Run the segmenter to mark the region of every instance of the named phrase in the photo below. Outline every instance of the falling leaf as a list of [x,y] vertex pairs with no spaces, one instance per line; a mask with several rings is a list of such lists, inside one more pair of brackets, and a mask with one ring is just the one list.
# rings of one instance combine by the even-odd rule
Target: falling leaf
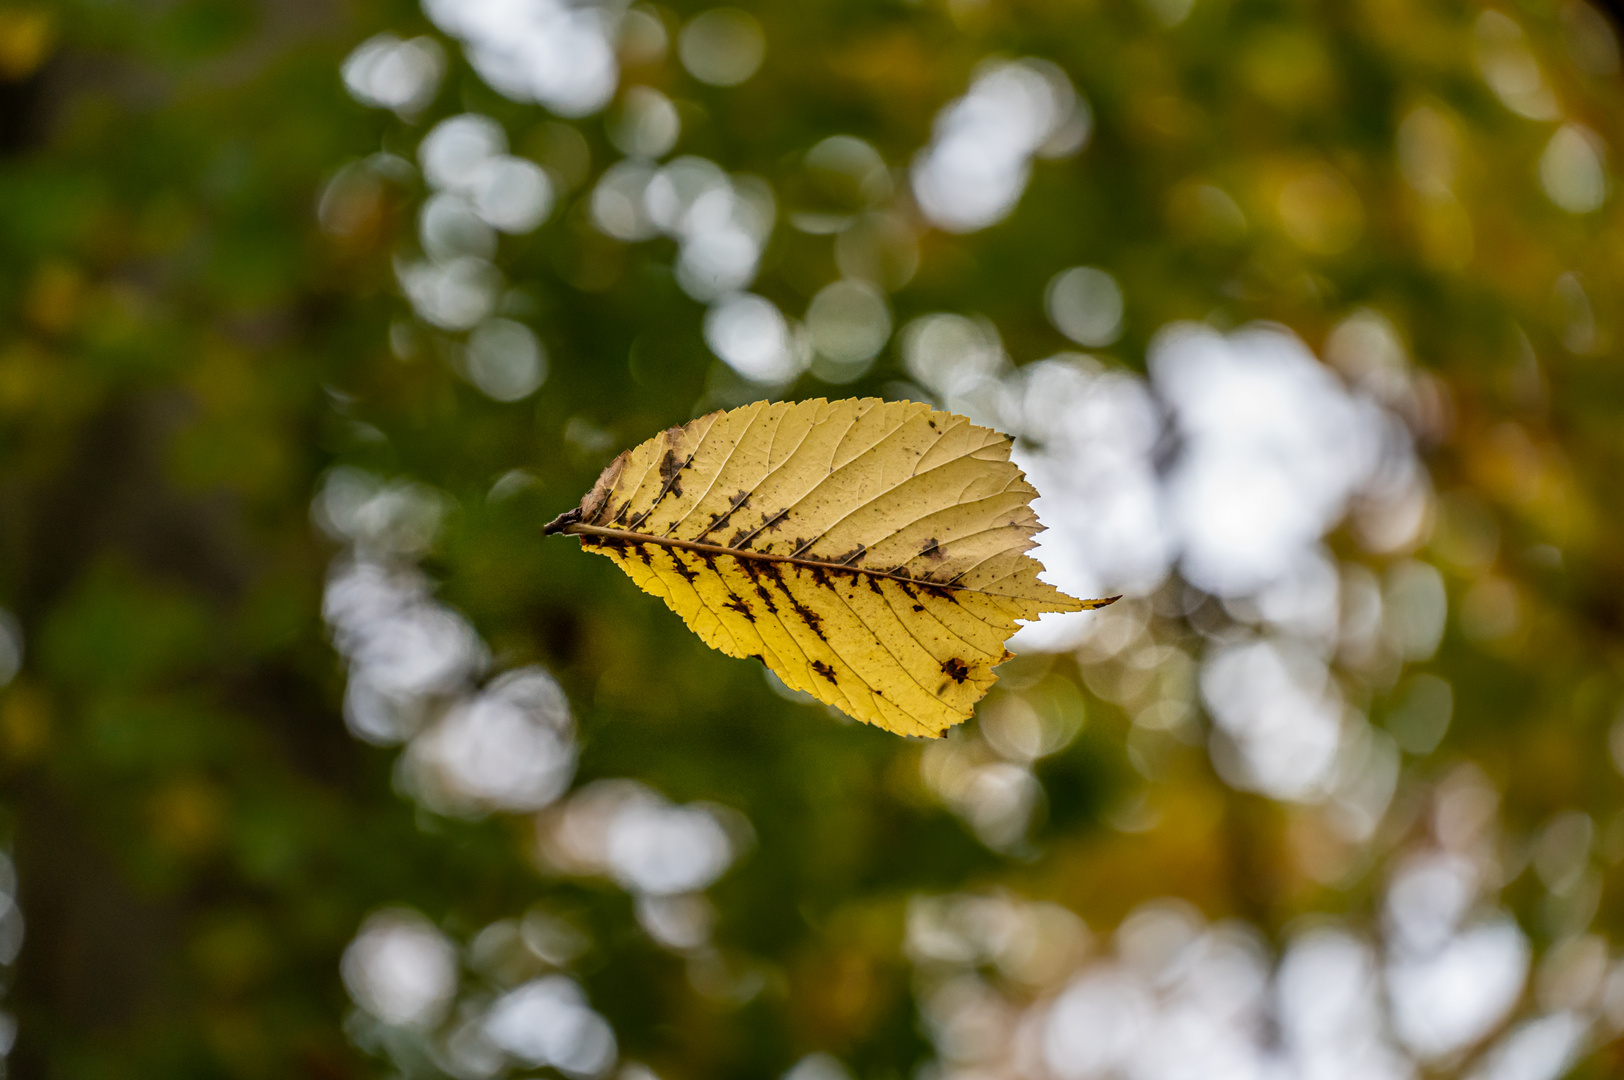
[[629,449],[608,466],[579,507],[558,517],[544,531],[579,535],[584,548],[611,558],[645,591],[661,597],[705,643],[731,656],[760,658],[785,683],[864,721],[897,733],[936,737],[967,718],[996,679],[992,668],[1011,657],[1003,645],[1022,619],[1104,606],[1110,599],[1078,601],[1038,578],[1041,565],[1026,554],[1040,525],[1029,503],[1037,493],[1011,461],[1009,437],[922,404],[868,399],[752,404],[702,417]]

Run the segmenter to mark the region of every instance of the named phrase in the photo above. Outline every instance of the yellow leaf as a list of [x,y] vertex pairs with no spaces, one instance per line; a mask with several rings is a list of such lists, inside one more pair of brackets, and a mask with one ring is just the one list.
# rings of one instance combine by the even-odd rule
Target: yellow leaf
[[939,736],[968,717],[995,680],[992,668],[1010,658],[1003,645],[1022,619],[1104,606],[1113,599],[1078,601],[1038,578],[1041,565],[1026,554],[1040,525],[1029,503],[1037,493],[1009,458],[1010,438],[924,404],[868,399],[759,402],[676,426],[617,457],[577,508],[558,517],[544,531],[578,535],[585,549],[610,557],[644,590],[662,598],[705,643],[731,656],[759,658],[786,683],[861,720],[903,735]]

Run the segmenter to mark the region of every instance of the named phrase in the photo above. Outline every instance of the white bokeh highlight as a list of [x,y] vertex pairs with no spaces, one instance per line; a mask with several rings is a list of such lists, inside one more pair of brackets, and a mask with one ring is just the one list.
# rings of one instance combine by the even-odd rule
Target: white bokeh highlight
[[516,101],[535,102],[564,117],[581,117],[597,112],[611,100],[620,79],[615,53],[615,16],[608,7],[590,3],[572,5],[553,0],[423,0],[424,12],[441,30],[461,40],[469,63],[492,88]]
[[483,1022],[484,1033],[494,1045],[524,1064],[538,1067],[551,1066],[566,1076],[583,1080],[607,1075],[617,1059],[617,1042],[607,1021],[587,1004],[585,993],[574,980],[562,975],[551,975],[527,983],[500,997],[491,1007]]
[[741,853],[749,828],[740,814],[707,804],[674,804],[653,789],[633,780],[595,781],[543,816],[538,826],[538,854],[545,865],[571,874],[607,876],[634,894],[647,897],[669,897],[701,891],[725,873]]
[[1088,347],[1103,347],[1114,343],[1122,333],[1124,306],[1123,294],[1115,278],[1106,271],[1093,267],[1075,267],[1058,273],[1050,282],[1045,293],[1045,310],[1051,322],[1072,341]]
[[1583,215],[1599,210],[1609,195],[1610,183],[1606,167],[1606,148],[1599,136],[1584,125],[1570,123],[1562,126],[1552,135],[1539,159],[1538,172],[1541,186],[1553,204],[1570,214]]
[[408,908],[391,908],[370,915],[345,951],[341,963],[342,979],[356,1005],[384,1024],[393,1026],[418,1027],[435,1025],[444,1016],[457,990],[459,960],[452,942],[421,914]]
[[1388,427],[1376,403],[1353,394],[1293,336],[1279,328],[1250,328],[1228,336],[1194,324],[1177,324],[1158,333],[1148,356],[1153,387],[1167,407],[1182,447],[1168,474],[1166,496],[1171,525],[1180,538],[1181,570],[1188,581],[1219,596],[1242,596],[1264,587],[1341,520],[1353,495],[1377,472]]
[[760,68],[766,53],[766,39],[759,22],[748,13],[734,8],[713,8],[694,16],[682,29],[678,37],[678,55],[683,65],[693,77],[703,83],[719,87],[733,87],[745,82]]
[[915,157],[911,170],[912,189],[923,214],[938,227],[951,232],[968,233],[988,227],[1011,214],[1026,187],[1035,156],[1058,156],[1079,150],[1091,132],[1091,114],[1063,71],[1049,62],[1029,58],[1015,61],[987,61],[977,72],[967,93],[942,109],[935,118],[931,143]]
[[493,400],[506,403],[520,401],[534,394],[544,383],[548,373],[548,358],[546,350],[534,332],[522,323],[504,318],[491,318],[479,325],[469,336],[464,353],[465,374],[471,383]]
[[707,311],[703,325],[704,339],[711,350],[731,368],[751,382],[767,385],[781,385],[793,380],[806,365],[795,347],[787,321],[777,307],[765,298],[752,294],[742,293],[723,298]]
[[557,683],[543,670],[521,668],[504,674],[477,694],[458,702],[412,742],[402,763],[409,787],[425,805],[446,814],[501,810],[518,812],[541,809],[565,792],[574,773],[575,749],[569,705]]
[[445,72],[446,60],[443,49],[435,39],[423,36],[404,41],[394,34],[382,33],[366,40],[349,55],[341,66],[341,74],[346,88],[357,101],[370,106],[390,109],[406,120],[414,119],[435,97]]

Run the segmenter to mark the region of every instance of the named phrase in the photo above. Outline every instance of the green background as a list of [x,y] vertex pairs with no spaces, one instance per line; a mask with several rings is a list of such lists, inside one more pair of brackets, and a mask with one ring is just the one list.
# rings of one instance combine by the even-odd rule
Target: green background
[[[981,233],[924,232],[918,273],[890,297],[897,325],[932,310],[986,315],[1020,364],[1068,347],[1038,302],[1056,269],[1082,263],[1108,268],[1129,298],[1124,332],[1107,362],[1140,371],[1152,332],[1174,319],[1283,323],[1318,351],[1332,326],[1361,306],[1382,311],[1448,402],[1449,424],[1421,445],[1437,496],[1419,557],[1444,572],[1453,616],[1428,670],[1454,686],[1454,721],[1437,751],[1407,758],[1388,820],[1329,883],[1304,869],[1316,812],[1227,787],[1199,744],[1173,747],[1158,780],[1145,781],[1127,755],[1128,716],[1092,691],[1073,657],[1018,662],[1084,725],[1075,743],[1037,765],[1047,803],[1025,850],[1002,854],[981,843],[920,778],[922,746],[777,696],[756,666],[714,654],[612,567],[538,527],[578,500],[613,453],[718,403],[752,396],[704,346],[701,308],[674,283],[670,241],[624,244],[593,229],[588,207],[593,179],[617,158],[600,115],[572,121],[590,161],[539,231],[502,240],[498,260],[552,361],[543,389],[518,404],[492,402],[445,363],[397,288],[391,258],[413,248],[420,181],[371,183],[342,230],[318,223],[323,187],[348,163],[385,149],[408,160],[434,120],[472,110],[500,120],[515,152],[559,170],[559,118],[494,93],[414,5],[396,2],[70,2],[0,9],[0,604],[18,620],[25,663],[0,694],[0,829],[14,856],[27,935],[0,1002],[20,1026],[7,1066],[18,1077],[378,1076],[434,1070],[347,1034],[339,958],[369,911],[414,906],[457,941],[541,902],[581,927],[593,944],[572,969],[633,1058],[667,1077],[775,1077],[809,1051],[835,1053],[860,1077],[906,1077],[930,1057],[902,944],[910,896],[997,888],[1067,906],[1103,935],[1144,899],[1178,895],[1212,918],[1246,919],[1273,945],[1314,912],[1378,929],[1382,882],[1424,831],[1428,794],[1470,761],[1499,793],[1508,906],[1541,956],[1561,936],[1624,933],[1624,787],[1608,748],[1624,689],[1624,305],[1624,214],[1617,199],[1578,215],[1552,204],[1537,169],[1555,125],[1515,114],[1483,79],[1473,53],[1479,6],[1452,0],[1202,0],[1174,27],[1129,0],[772,3],[749,8],[766,32],[767,63],[738,90],[692,80],[673,54],[627,73],[679,101],[682,152],[769,179],[786,213],[821,197],[795,188],[799,154],[831,133],[859,135],[901,171],[987,55],[1053,59],[1092,105],[1096,130],[1080,155],[1039,163],[1015,214]],[[680,802],[710,800],[748,816],[756,843],[708,893],[718,915],[711,964],[756,977],[749,996],[702,994],[694,964],[639,931],[629,895],[604,880],[538,870],[530,815],[436,815],[397,790],[396,750],[358,743],[340,716],[346,675],[320,611],[324,581],[341,547],[312,524],[310,504],[327,470],[340,464],[437,488],[451,508],[422,568],[506,667],[543,664],[569,693],[582,746],[577,781],[633,776]],[[1531,1],[1508,7],[1566,115],[1616,145],[1624,130],[1624,82],[1585,45],[1596,28],[1571,8]],[[350,99],[338,68],[358,42],[384,31],[438,35],[450,64],[436,99],[412,122]],[[1399,125],[1419,102],[1451,116],[1461,147],[1453,194],[1430,201],[1402,178]],[[754,289],[792,312],[837,275],[830,242],[779,223]],[[1579,924],[1527,862],[1553,816],[1578,810],[1593,824]],[[1280,184],[1319,167],[1341,178],[1356,215],[1317,239],[1276,212]],[[1516,590],[1521,621],[1492,639],[1462,630],[1459,601],[1487,576]],[[781,397],[887,394],[905,374],[894,344],[858,382],[834,387],[806,374]],[[1251,225],[1229,233],[1188,209],[1191,180],[1223,185]],[[1614,1076],[1622,1061],[1601,1030],[1575,1076]],[[1579,338],[1561,274],[1581,279],[1593,323]],[[1158,807],[1153,828],[1125,832],[1119,808],[1135,797]],[[1382,573],[1390,562],[1337,531],[1331,548]],[[508,499],[488,498],[493,482],[518,468],[535,480]],[[1379,724],[1393,703],[1380,687],[1351,692]],[[422,346],[407,360],[391,352],[391,328]],[[697,7],[657,8],[673,32]]]

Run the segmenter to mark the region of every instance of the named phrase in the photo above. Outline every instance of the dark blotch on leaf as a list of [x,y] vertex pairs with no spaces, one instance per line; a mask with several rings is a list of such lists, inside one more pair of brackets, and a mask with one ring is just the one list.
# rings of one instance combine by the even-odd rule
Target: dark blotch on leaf
[[850,551],[833,557],[830,561],[837,565],[851,565],[862,557],[867,550],[865,545],[860,544]]
[[675,570],[687,583],[692,584],[697,578],[697,573],[688,566],[682,552],[673,549],[672,553]]
[[740,566],[751,579],[757,594],[763,601],[769,613],[776,614],[778,610],[769,590],[761,583],[760,577],[763,572],[755,560],[738,560]]
[[689,460],[679,460],[675,450],[669,448],[661,459],[659,470],[663,486],[660,497],[656,499],[656,503],[667,494],[674,494],[680,497],[682,493],[680,483],[680,472],[689,465]]

